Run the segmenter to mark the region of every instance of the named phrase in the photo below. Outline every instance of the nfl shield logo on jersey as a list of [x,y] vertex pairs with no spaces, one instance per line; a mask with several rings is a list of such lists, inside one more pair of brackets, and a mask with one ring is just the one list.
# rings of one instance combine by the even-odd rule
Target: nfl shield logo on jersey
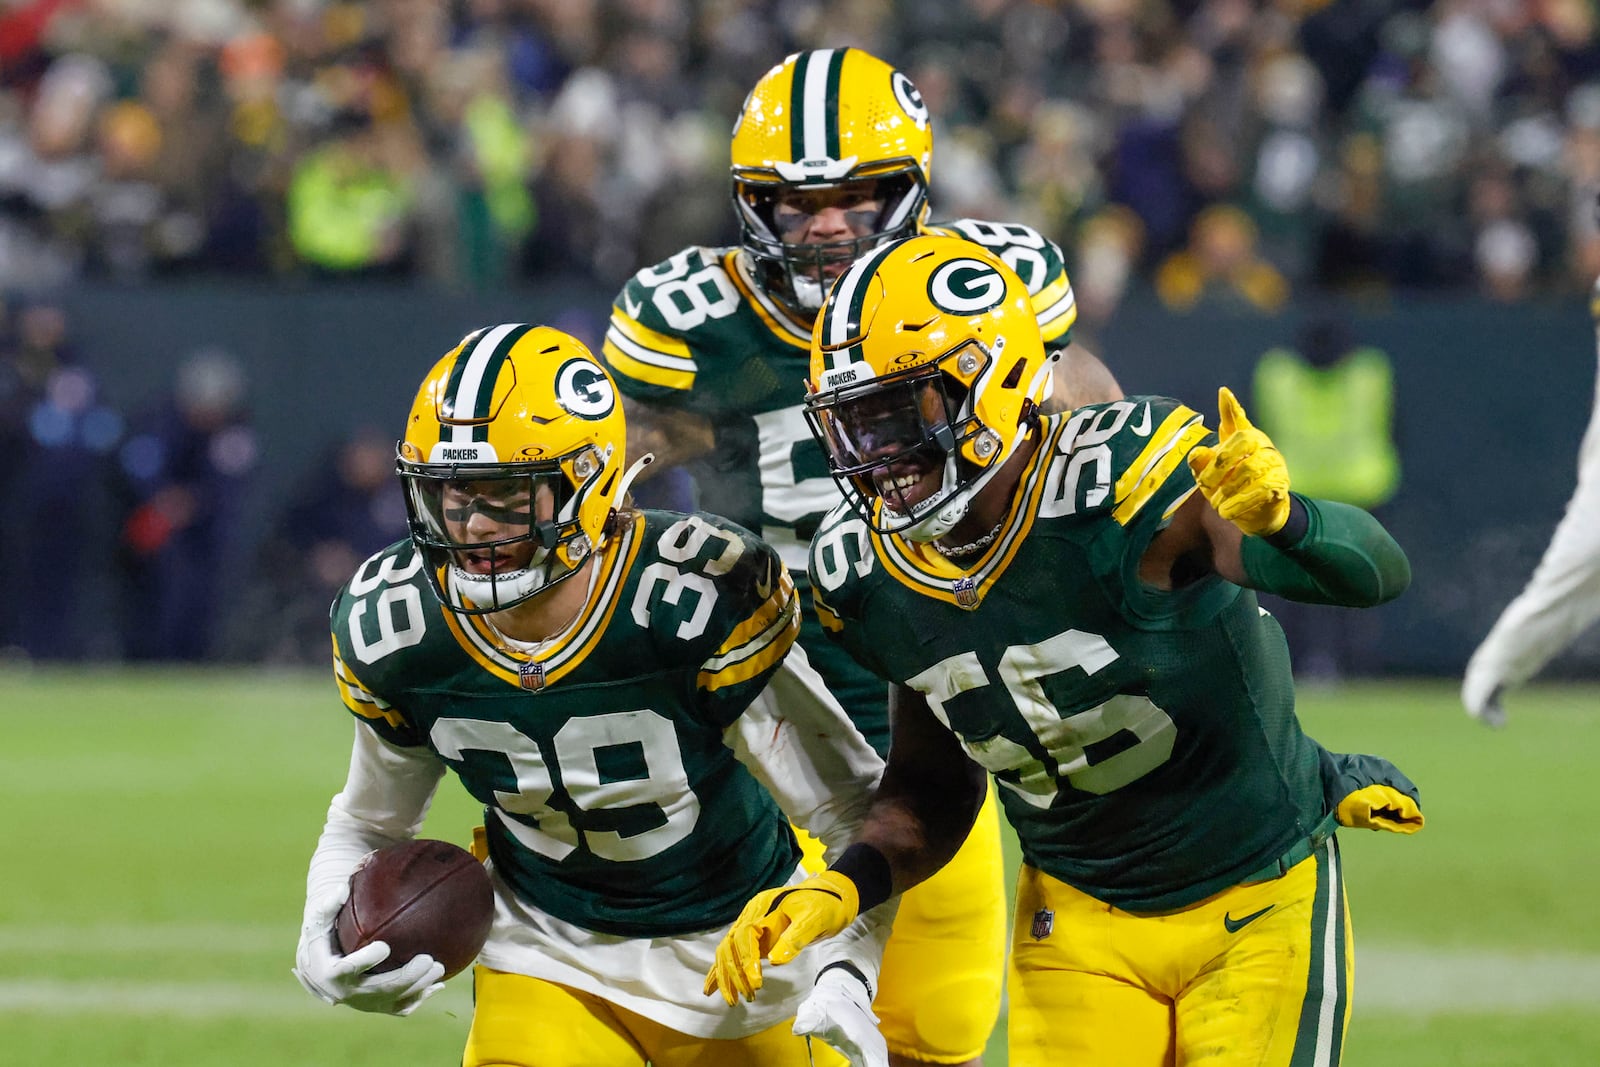
[[527,690],[541,690],[545,684],[545,674],[541,663],[531,660],[522,664],[519,669],[519,680],[521,687]]
[[973,578],[965,576],[954,580],[952,586],[956,602],[961,607],[968,610],[976,608],[979,602],[977,583]]
[[1030,931],[1034,940],[1042,940],[1049,936],[1053,929],[1054,910],[1041,908],[1036,911],[1033,916]]

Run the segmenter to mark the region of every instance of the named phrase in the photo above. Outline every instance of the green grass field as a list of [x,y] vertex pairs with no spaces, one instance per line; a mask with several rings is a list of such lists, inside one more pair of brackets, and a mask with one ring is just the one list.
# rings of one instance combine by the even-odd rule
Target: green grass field
[[[351,728],[326,676],[217,672],[0,672],[0,810],[8,827],[0,907],[0,1063],[110,1063],[122,1067],[450,1064],[458,1060],[471,1008],[461,979],[409,1019],[371,1017],[314,1003],[290,976],[306,863],[329,798],[342,781]],[[1449,684],[1357,685],[1301,695],[1307,728],[1331,748],[1382,752],[1421,784],[1429,827],[1414,839],[1348,831],[1343,837],[1358,950],[1357,996],[1344,1063],[1358,1067],[1472,1067],[1600,1063],[1600,926],[1593,902],[1600,871],[1592,822],[1600,747],[1600,688],[1536,687],[1513,699],[1511,728],[1495,734],[1464,718]],[[447,783],[424,832],[460,841],[476,817],[466,793]],[[1004,1033],[996,1033],[988,1063],[1004,1064]]]

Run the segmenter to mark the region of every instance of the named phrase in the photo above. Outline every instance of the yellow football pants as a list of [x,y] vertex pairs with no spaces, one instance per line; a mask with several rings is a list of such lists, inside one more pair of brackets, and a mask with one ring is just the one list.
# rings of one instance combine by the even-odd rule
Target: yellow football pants
[[1139,916],[1108,906],[1033,868],[1022,867],[1009,974],[1009,1062],[1014,1067],[1332,1067],[1340,1063],[1353,977],[1353,946],[1336,841],[1274,880],[1234,887],[1176,912]]
[[708,1039],[680,1033],[596,996],[548,981],[478,966],[474,968],[474,1016],[463,1059],[463,1067],[646,1067],[811,1067],[844,1067],[845,1059],[821,1041],[813,1041],[808,1054],[807,1041],[791,1034],[792,1019],[742,1039]]
[[[961,1063],[981,1056],[998,1018],[1004,973],[1006,923],[998,810],[991,781],[989,793],[968,838],[951,862],[929,879],[903,894],[885,954],[874,1009],[889,1049],[898,1055],[928,1063]],[[809,871],[823,869],[821,844],[797,829]]]

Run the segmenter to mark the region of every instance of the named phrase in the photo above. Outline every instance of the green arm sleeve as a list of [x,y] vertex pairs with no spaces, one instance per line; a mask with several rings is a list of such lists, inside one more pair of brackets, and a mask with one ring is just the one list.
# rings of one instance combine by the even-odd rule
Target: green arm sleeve
[[1318,747],[1327,810],[1332,811],[1350,794],[1373,784],[1389,786],[1408,795],[1420,805],[1420,793],[1415,783],[1390,761],[1374,755],[1333,753],[1313,741]]
[[1245,536],[1241,547],[1242,565],[1252,587],[1302,602],[1367,608],[1392,600],[1409,586],[1411,575],[1409,562],[1401,548],[1375,518],[1358,507],[1293,494],[1306,507],[1308,522],[1305,534],[1290,547],[1278,548],[1261,537]]

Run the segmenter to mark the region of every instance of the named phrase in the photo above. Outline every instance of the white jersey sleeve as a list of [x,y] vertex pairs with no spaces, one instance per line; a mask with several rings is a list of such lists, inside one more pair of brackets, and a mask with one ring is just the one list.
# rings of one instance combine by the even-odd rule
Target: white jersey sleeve
[[405,748],[391,744],[357,721],[346,785],[331,801],[324,828],[310,862],[307,880],[307,906],[340,889],[367,852],[413,838],[419,831],[446,767],[429,749]]

